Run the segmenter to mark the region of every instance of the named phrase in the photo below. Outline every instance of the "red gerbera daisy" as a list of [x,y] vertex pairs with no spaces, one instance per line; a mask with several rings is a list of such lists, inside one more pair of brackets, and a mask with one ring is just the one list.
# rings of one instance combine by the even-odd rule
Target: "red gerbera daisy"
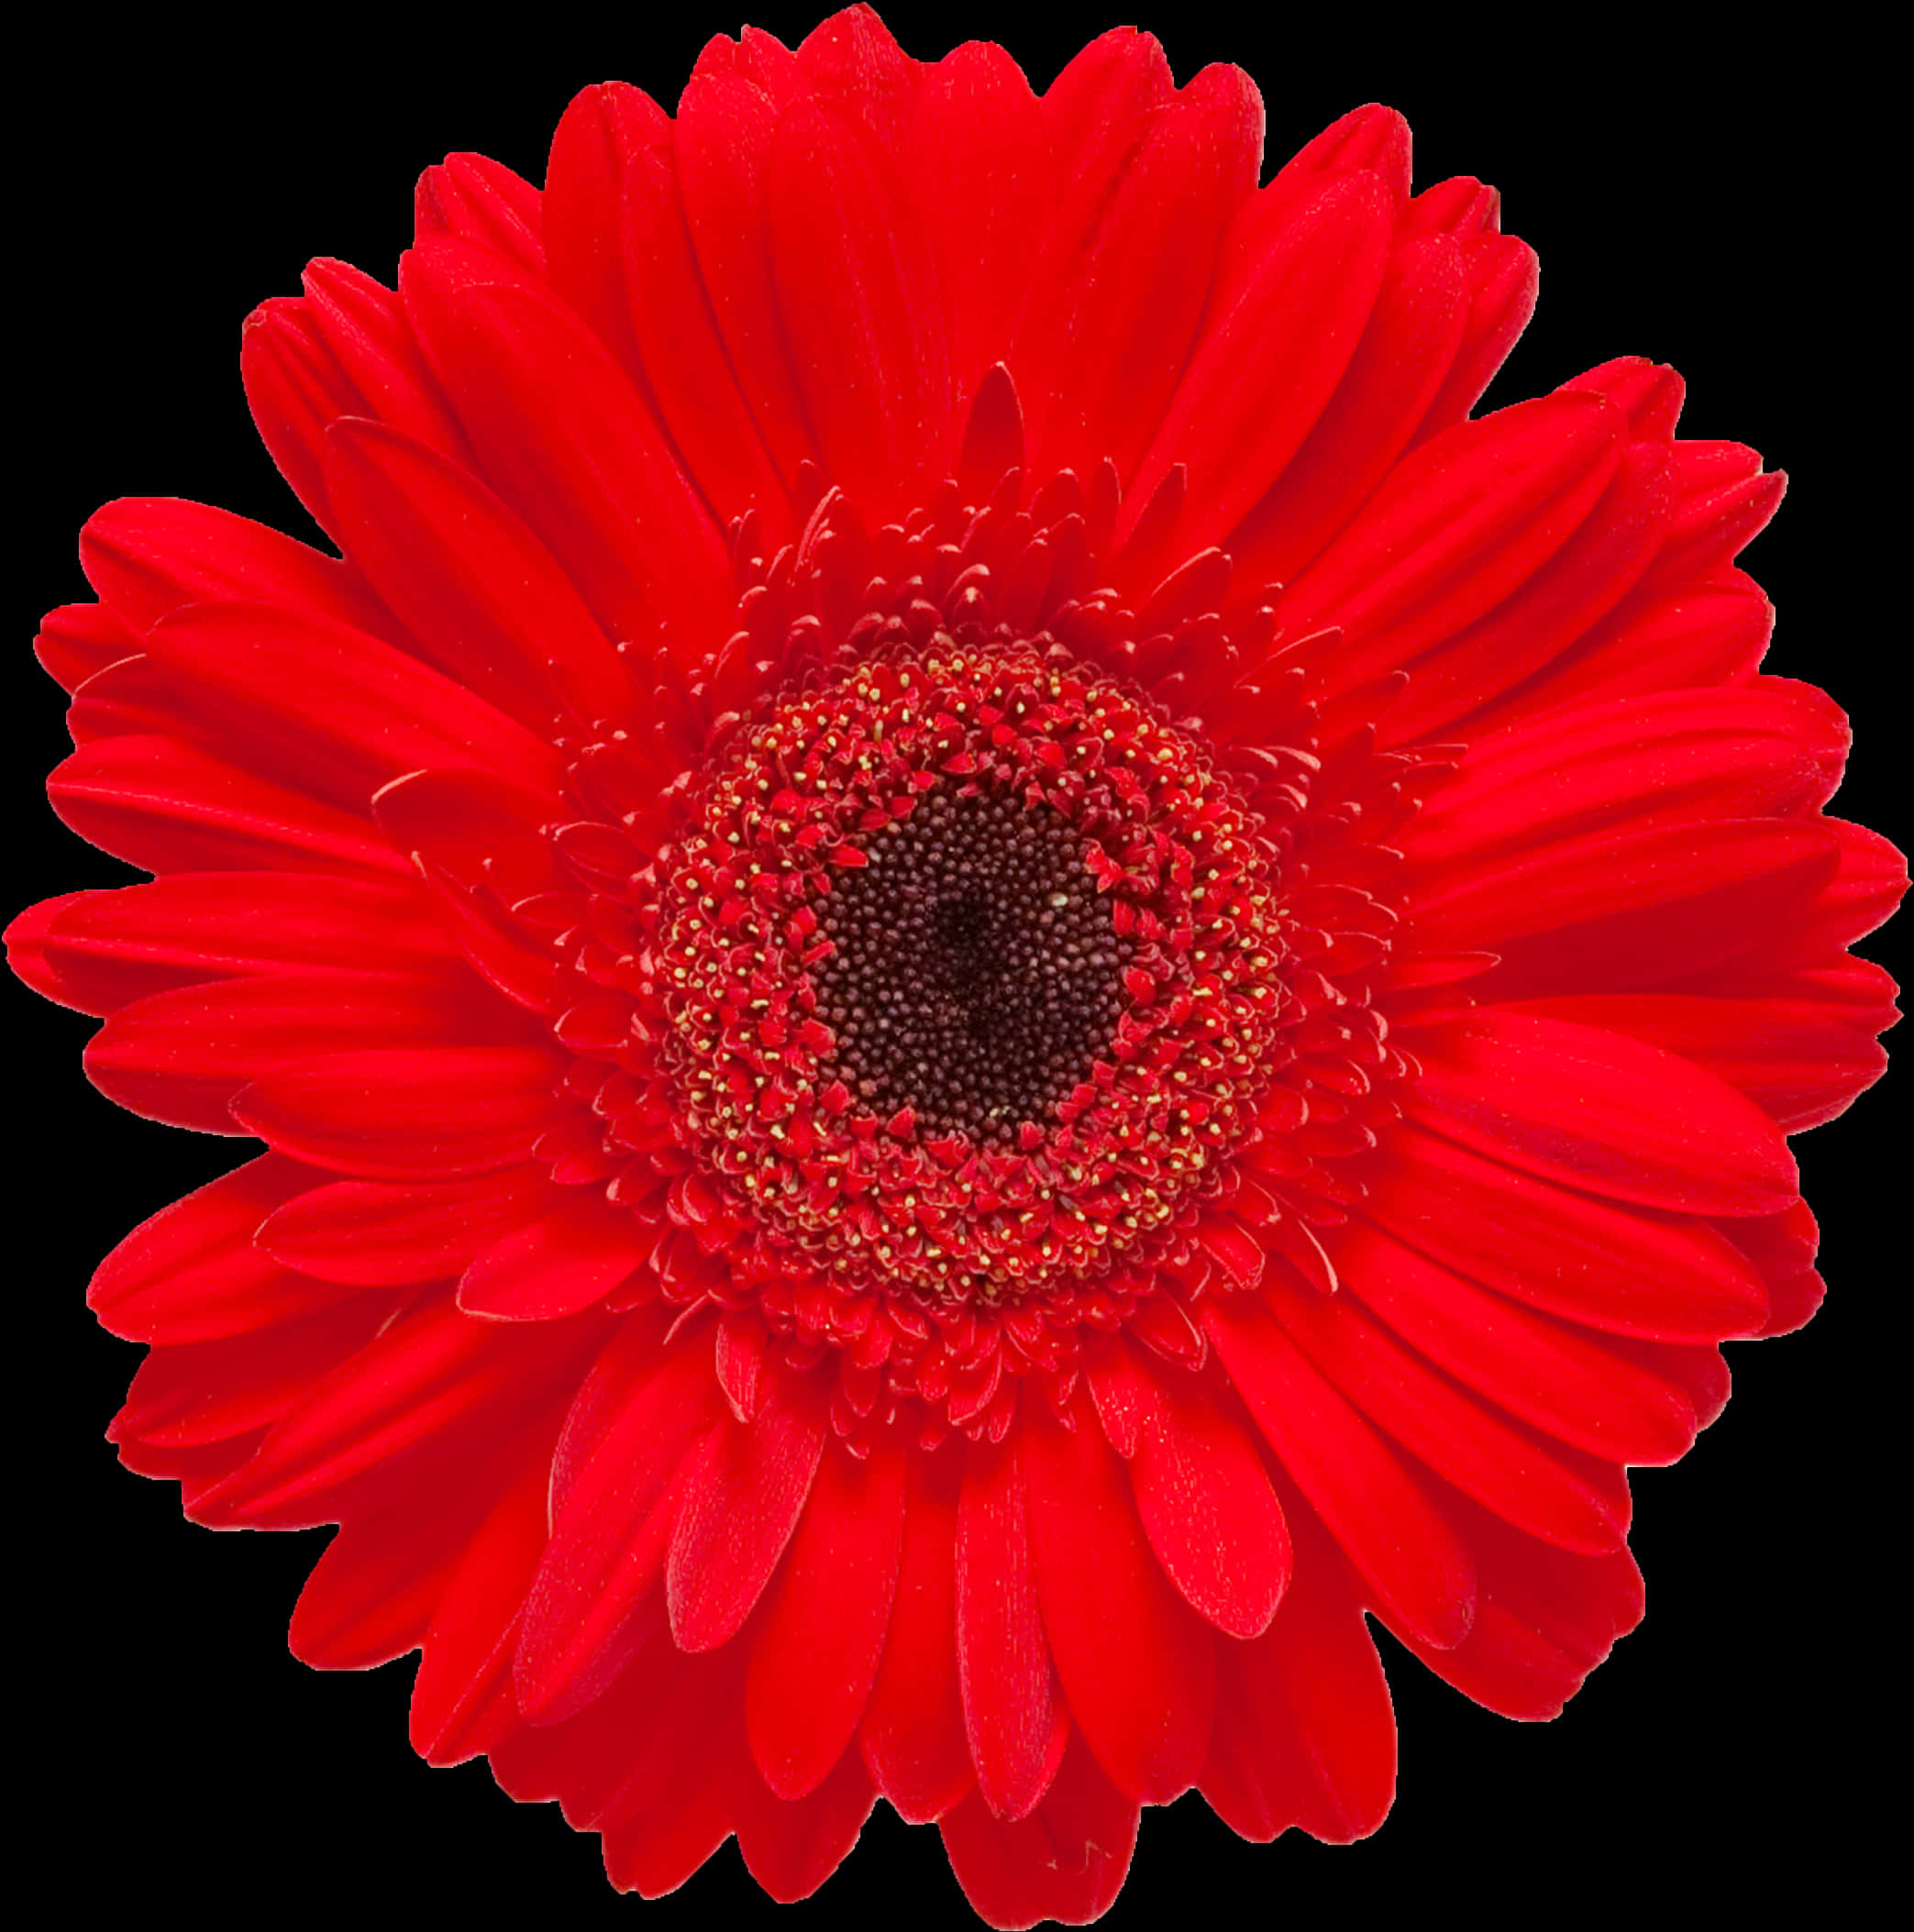
[[1846,952],[1907,883],[1884,840],[1824,814],[1848,741],[1820,691],[1758,673],[1768,607],[1731,560],[1779,499],[1750,450],[1675,437],[1679,380],[1629,359],[1476,421],[1468,414],[1530,313],[1534,261],[1472,180],[1410,192],[1407,129],[1381,108],[1346,116],[1259,189],[1261,103],[1233,68],[1174,87],[1154,41],[1123,31],[1093,42],[1038,99],[996,47],[919,67],[859,8],[788,51],[760,33],[708,47],[673,119],[630,88],[589,89],[560,125],[544,192],[470,155],[427,173],[396,293],[334,261],[248,326],[247,392],[266,443],[344,562],[199,505],[123,500],[89,524],[82,553],[99,601],[48,618],[41,659],[76,694],[55,808],[154,883],[49,900],[9,932],[23,977],[105,1021],[86,1064],[108,1097],[154,1119],[264,1140],[269,1152],[137,1229],[99,1270],[92,1305],[113,1330],[155,1345],[112,1432],[130,1467],[181,1481],[191,1517],[230,1527],[341,1524],[293,1620],[299,1655],[354,1666],[422,1647],[412,1735],[434,1763],[486,1753],[502,1786],[601,1833],[614,1884],[669,1891],[732,1834],[767,1892],[802,1896],[843,1859],[877,1796],[940,1829],[960,1883],[993,1924],[1094,1917],[1122,1883],[1140,1810],[1194,1786],[1237,1832],[1361,1836],[1389,1802],[1395,1732],[1365,1613],[1472,1698],[1513,1717],[1550,1716],[1640,1614],[1623,1465],[1674,1461],[1726,1396],[1719,1341],[1798,1327],[1820,1294],[1785,1133],[1828,1118],[1877,1075],[1892,985]]

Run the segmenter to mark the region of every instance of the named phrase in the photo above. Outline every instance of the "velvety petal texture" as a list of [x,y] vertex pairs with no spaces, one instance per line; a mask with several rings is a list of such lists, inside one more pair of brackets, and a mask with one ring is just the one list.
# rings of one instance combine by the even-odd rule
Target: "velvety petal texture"
[[1552,1717],[1643,1613],[1627,1470],[1677,1461],[1727,1399],[1721,1344],[1800,1327],[1824,1292],[1788,1135],[1835,1116],[1883,1071],[1893,982],[1848,950],[1894,911],[1908,871],[1885,839],[1830,814],[1851,734],[1822,691],[1759,670],[1773,613],[1735,561],[1784,489],[1744,445],[1679,438],[1680,378],[1632,357],[1484,415],[1472,412],[1534,308],[1536,262],[1473,179],[1415,186],[1402,117],[1360,106],[1266,176],[1263,96],[1234,66],[1176,79],[1152,37],[1114,28],[1041,86],[994,44],[919,61],[858,6],[790,47],[754,28],[709,43],[673,107],[618,83],[586,87],[561,119],[542,187],[471,153],[426,171],[393,287],[326,259],[247,322],[240,371],[260,436],[338,555],[171,498],[110,502],[80,538],[94,602],[51,612],[35,649],[72,701],[53,810],[149,881],[49,899],[7,928],[17,974],[100,1023],[83,1065],[101,1094],[149,1120],[264,1144],[114,1247],[87,1297],[106,1328],[149,1349],[109,1436],[209,1526],[338,1529],[291,1613],[293,1653],[321,1669],[369,1669],[416,1650],[411,1741],[435,1765],[486,1755],[503,1789],[600,1835],[611,1883],[652,1897],[682,1886],[727,1838],[772,1899],[808,1897],[846,1857],[877,1801],[936,1831],[960,1887],[989,1925],[1089,1924],[1117,1898],[1147,1808],[1194,1790],[1243,1837],[1363,1838],[1393,1801],[1397,1734],[1370,1619],[1469,1698],[1511,1718]]

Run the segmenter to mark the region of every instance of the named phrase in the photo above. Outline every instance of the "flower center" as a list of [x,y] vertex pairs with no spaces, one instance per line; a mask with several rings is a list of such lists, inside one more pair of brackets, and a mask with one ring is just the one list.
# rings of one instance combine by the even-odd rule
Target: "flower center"
[[[1137,612],[1106,583],[1090,527],[1114,512],[1063,471],[1023,502],[1014,469],[980,505],[951,481],[901,522],[872,533],[842,491],[825,491],[798,543],[762,556],[748,517],[735,529],[738,627],[694,667],[662,637],[630,652],[639,713],[578,742],[566,792],[577,817],[548,828],[562,867],[585,891],[527,889],[513,915],[561,955],[551,1006],[576,1108],[535,1150],[562,1184],[595,1183],[656,1236],[647,1264],[619,1293],[725,1311],[726,1360],[748,1382],[754,1322],[800,1371],[835,1355],[832,1423],[857,1454],[893,1424],[928,1443],[946,1427],[1000,1441],[1033,1378],[1063,1414],[1077,1389],[1086,1336],[1123,1332],[1186,1366],[1204,1359],[1196,1297],[1250,1287],[1278,1265],[1328,1291],[1335,1280],[1315,1231],[1347,1221],[1411,1061],[1390,1039],[1396,1014],[1443,1010],[1442,980],[1392,979],[1400,856],[1390,845],[1441,763],[1374,746],[1349,715],[1328,735],[1269,605],[1223,628],[1228,562],[1212,552],[1175,571]],[[507,851],[496,863],[502,888],[536,875]]]
[[1165,1253],[1219,1179],[1218,1159],[1251,1128],[1282,1005],[1277,971],[1284,955],[1272,847],[1230,778],[1157,707],[1045,640],[968,649],[942,635],[782,693],[733,730],[702,778],[684,835],[665,857],[658,918],[671,1068],[686,1136],[764,1239],[849,1288],[909,1289],[940,1302],[1020,1297]]
[[981,1147],[1003,1147],[1025,1123],[1046,1123],[1110,1042],[1123,997],[1119,976],[1134,947],[1113,931],[1112,904],[1085,867],[1085,840],[1047,803],[1030,807],[1009,796],[962,792],[948,783],[924,796],[908,820],[894,820],[864,847],[869,865],[842,874],[820,906],[821,924],[835,951],[815,968],[819,1016],[835,1032],[835,1047],[821,1063],[875,1111],[887,1117],[907,1108],[931,1135],[963,1134]]

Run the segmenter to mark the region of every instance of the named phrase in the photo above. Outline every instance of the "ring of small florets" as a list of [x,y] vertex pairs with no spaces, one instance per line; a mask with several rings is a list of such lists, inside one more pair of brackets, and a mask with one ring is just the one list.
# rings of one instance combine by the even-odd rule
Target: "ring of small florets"
[[746,1213],[841,1286],[906,1286],[935,1302],[1014,1300],[1165,1252],[1253,1120],[1281,1006],[1282,942],[1275,855],[1231,778],[1159,709],[1045,639],[979,647],[942,636],[769,699],[735,731],[702,782],[660,882],[658,919],[667,1044],[687,1138]]

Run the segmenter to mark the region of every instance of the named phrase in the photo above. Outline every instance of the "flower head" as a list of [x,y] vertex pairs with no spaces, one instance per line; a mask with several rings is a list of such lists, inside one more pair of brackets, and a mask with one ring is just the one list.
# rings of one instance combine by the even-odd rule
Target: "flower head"
[[1624,1466],[1676,1460],[1726,1397],[1718,1343],[1799,1326],[1821,1292],[1786,1134],[1833,1114],[1878,1073],[1892,985],[1847,952],[1906,886],[1886,842],[1826,815],[1848,734],[1820,691],[1758,673],[1767,605],[1732,561],[1780,498],[1751,451],[1676,438],[1679,379],[1629,359],[1477,421],[1469,414],[1532,306],[1534,261],[1475,182],[1410,190],[1407,128],[1381,108],[1346,116],[1260,187],[1262,106],[1244,74],[1211,67],[1177,91],[1152,40],[1106,34],[1037,97],[1000,48],[916,64],[861,7],[789,50],[758,32],[707,47],[673,118],[629,87],[589,88],[564,116],[543,192],[470,155],[427,172],[397,292],[327,260],[249,324],[242,368],[260,431],[343,561],[194,504],[121,501],[82,540],[98,601],[49,617],[42,660],[73,690],[76,751],[51,785],[67,822],[156,878],[36,907],[9,934],[24,977],[105,1021],[86,1058],[96,1086],[155,1119],[262,1139],[268,1152],[134,1231],[94,1282],[101,1319],[155,1347],[113,1432],[132,1467],[179,1479],[198,1521],[341,1527],[293,1620],[301,1653],[337,1662],[340,1605],[398,1586],[382,1653],[421,1648],[412,1735],[434,1763],[484,1754],[514,1796],[559,1799],[624,1889],[672,1890],[731,1834],[767,1892],[803,1896],[845,1857],[876,1799],[939,1829],[960,1882],[992,1924],[1094,1917],[1122,1884],[1141,1810],[1194,1786],[1239,1833],[1372,1831],[1393,1792],[1394,1729],[1366,1613],[1472,1698],[1513,1717],[1552,1716],[1640,1614]]

